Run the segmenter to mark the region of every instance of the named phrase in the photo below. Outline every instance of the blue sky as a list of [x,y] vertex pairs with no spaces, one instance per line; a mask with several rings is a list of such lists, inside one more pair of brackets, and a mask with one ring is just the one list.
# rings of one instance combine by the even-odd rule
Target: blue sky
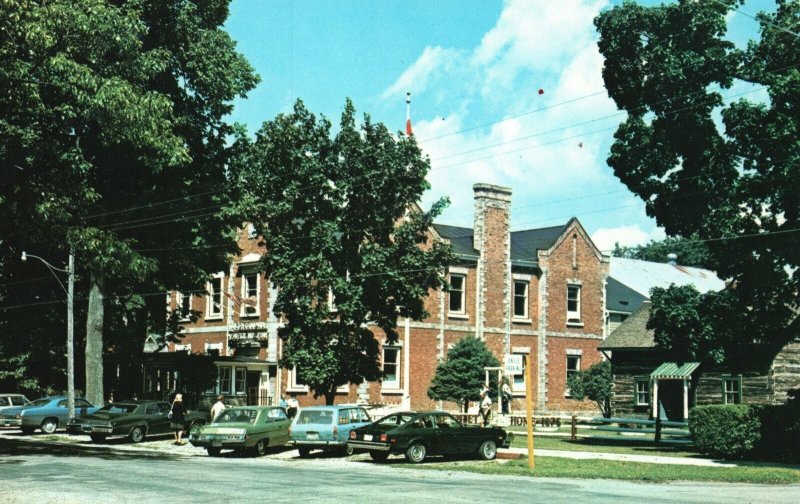
[[[600,248],[608,251],[614,243],[637,244],[663,237],[663,232],[645,214],[643,204],[619,182],[605,163],[615,128],[623,118],[605,93],[600,73],[603,61],[596,48],[597,35],[591,20],[601,11],[622,2],[602,0],[560,0],[554,3],[537,0],[403,0],[234,0],[226,28],[263,80],[246,100],[237,101],[232,120],[244,123],[253,134],[263,122],[291,109],[294,100],[300,97],[311,111],[323,114],[337,124],[346,96],[353,100],[358,110],[398,131],[405,127],[405,91],[412,92],[412,120],[417,141],[431,160],[431,190],[422,201],[424,206],[440,196],[449,196],[451,205],[439,222],[472,227],[472,185],[479,181],[512,187],[512,230],[553,226],[577,216]],[[730,15],[730,38],[741,45],[756,33],[756,23],[744,14]],[[750,0],[739,9],[746,14],[775,7],[772,1]],[[722,93],[731,94],[750,90],[743,87]],[[642,1],[646,6],[661,2]]]

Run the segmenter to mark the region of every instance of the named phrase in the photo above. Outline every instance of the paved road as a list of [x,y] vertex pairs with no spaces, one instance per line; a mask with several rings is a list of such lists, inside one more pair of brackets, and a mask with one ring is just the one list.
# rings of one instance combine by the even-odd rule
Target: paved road
[[638,502],[659,503],[790,503],[800,502],[800,485],[773,486],[703,483],[644,484],[614,481],[490,476],[466,473],[408,469],[403,461],[379,465],[368,462],[321,457],[304,461],[286,454],[277,457],[251,458],[232,456],[217,458],[187,455],[183,446],[174,452],[161,450],[121,450],[114,446],[57,445],[0,438],[0,502],[48,503],[167,502],[173,503],[300,502],[345,502],[349,504],[366,502],[503,503],[539,503],[584,502],[617,504]]

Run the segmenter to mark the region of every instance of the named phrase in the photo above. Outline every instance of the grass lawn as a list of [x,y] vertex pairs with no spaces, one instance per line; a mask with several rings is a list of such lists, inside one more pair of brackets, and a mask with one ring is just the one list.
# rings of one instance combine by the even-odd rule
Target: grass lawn
[[[702,457],[692,446],[667,444],[657,444],[650,438],[637,439],[628,437],[617,440],[604,439],[579,438],[575,441],[571,441],[568,437],[543,436],[534,434],[534,449],[542,449],[572,451],[597,452],[678,457],[691,457],[698,458]],[[527,435],[516,433],[512,443],[511,447],[527,448]]]
[[[486,462],[476,461],[434,462],[412,466],[416,468],[451,471],[466,471],[484,474],[541,477],[597,479],[612,479],[654,482],[665,482],[681,480],[690,481],[709,481],[776,484],[800,483],[800,469],[781,466],[760,465],[732,467],[705,467],[642,463],[602,460],[579,460],[551,457],[537,458],[534,471],[529,470],[526,459]],[[413,467],[406,464],[398,464],[398,467]]]

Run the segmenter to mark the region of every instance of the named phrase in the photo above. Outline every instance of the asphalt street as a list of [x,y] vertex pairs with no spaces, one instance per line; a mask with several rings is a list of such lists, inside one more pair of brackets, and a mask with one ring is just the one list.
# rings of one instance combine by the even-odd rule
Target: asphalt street
[[218,458],[192,455],[181,446],[172,451],[160,449],[128,450],[121,447],[43,443],[0,437],[0,502],[51,503],[168,502],[172,503],[319,502],[370,503],[375,502],[496,503],[572,503],[576,502],[609,503],[789,503],[800,502],[800,485],[783,486],[686,482],[682,483],[654,484],[613,481],[492,476],[458,472],[411,469],[401,458],[378,465],[356,456],[345,460],[329,456],[302,460],[285,450],[260,459],[230,455]]

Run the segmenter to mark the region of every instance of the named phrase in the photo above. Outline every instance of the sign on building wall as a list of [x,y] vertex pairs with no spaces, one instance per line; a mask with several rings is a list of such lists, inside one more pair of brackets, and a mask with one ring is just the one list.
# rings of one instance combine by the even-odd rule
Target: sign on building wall
[[505,370],[505,375],[519,375],[523,373],[523,355],[506,354],[504,358]]

